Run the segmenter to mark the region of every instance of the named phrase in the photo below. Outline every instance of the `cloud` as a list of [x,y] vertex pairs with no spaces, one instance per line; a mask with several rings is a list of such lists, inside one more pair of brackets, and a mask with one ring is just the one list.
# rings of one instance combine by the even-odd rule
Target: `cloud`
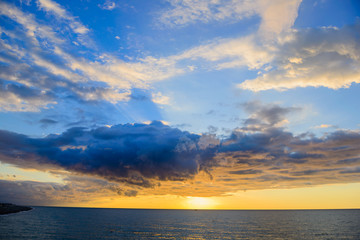
[[322,124],[314,127],[315,128],[333,128],[336,126],[327,124]]
[[164,105],[169,105],[170,98],[166,96],[165,96],[160,92],[156,93],[153,93],[152,96],[152,101],[157,104]]
[[162,12],[159,19],[162,23],[168,26],[186,25],[190,23],[201,22],[219,21],[231,18],[241,19],[245,17],[248,17],[254,14],[253,4],[243,1],[228,1],[227,3],[224,1],[212,1],[196,0],[184,1],[168,0],[172,7],[172,9]]
[[220,166],[214,169],[211,173],[216,181],[225,188],[228,187],[230,191],[238,186],[248,189],[291,188],[323,184],[356,182],[360,180],[360,176],[357,172],[359,161],[345,161],[339,160],[349,155],[354,158],[358,156],[360,152],[357,146],[360,140],[360,133],[351,131],[336,131],[325,137],[318,138],[314,137],[295,136],[288,132],[278,129],[268,129],[268,130],[251,134],[235,131],[230,138],[223,142],[216,156],[217,161]]
[[100,5],[102,4],[98,4],[99,7],[104,10],[112,10],[116,7],[116,3],[112,1],[107,0],[103,3],[105,4]]
[[167,26],[184,26],[191,23],[200,22],[209,23],[213,21],[238,20],[256,15],[260,16],[262,20],[259,29],[248,36],[236,38],[222,39],[217,39],[190,49],[176,55],[157,60],[150,58],[156,62],[165,62],[174,68],[167,77],[185,72],[192,69],[222,70],[222,69],[247,67],[250,70],[256,70],[261,69],[266,71],[272,67],[268,65],[273,62],[277,49],[276,43],[279,36],[289,31],[294,23],[301,0],[296,0],[286,1],[282,0],[270,1],[261,0],[253,1],[241,1],[237,0],[221,1],[188,0],[184,1],[168,0],[172,7],[170,10],[164,11],[160,14],[159,21]]
[[[46,101],[42,104],[29,102],[17,95],[13,96],[14,101],[21,102],[22,106],[1,108],[13,111],[38,111],[52,103],[61,101],[64,92],[78,100],[93,101],[106,101],[113,104],[129,100],[134,88],[151,89],[152,84],[196,69],[217,70],[232,68],[247,68],[251,70],[259,70],[259,76],[255,79],[250,79],[238,84],[239,88],[255,91],[272,89],[283,90],[298,87],[323,86],[335,89],[349,86],[358,81],[358,37],[354,33],[358,28],[358,24],[340,29],[330,28],[299,30],[289,30],[295,19],[300,1],[287,1],[279,0],[270,2],[258,0],[253,2],[237,1],[233,7],[230,2],[194,1],[173,1],[174,11],[188,16],[185,22],[202,21],[205,13],[207,21],[226,19],[238,16],[244,17],[248,13],[261,15],[263,19],[258,32],[247,36],[233,39],[218,39],[171,56],[155,58],[150,56],[128,62],[107,54],[98,55],[94,53],[91,60],[69,52],[69,39],[63,38],[49,26],[37,22],[34,15],[27,14],[11,4],[1,3],[0,14],[6,16],[21,25],[16,32],[5,26],[0,29],[4,34],[1,40],[4,53],[0,60],[5,63],[1,77],[12,84],[21,84],[52,96],[54,101]],[[57,21],[80,22],[56,2],[47,0],[39,0],[38,4],[40,8],[56,16]],[[167,96],[159,96],[153,91],[153,101],[158,104],[169,104]],[[265,28],[276,34],[276,41],[267,41],[261,36],[266,33]],[[288,18],[280,17],[284,14],[277,14],[280,8]],[[173,19],[172,14],[165,19]],[[279,30],[274,28],[280,26]]]
[[45,11],[50,13],[54,15],[60,19],[66,20],[73,31],[78,34],[85,34],[89,32],[89,29],[84,26],[80,21],[77,21],[75,17],[74,17],[63,8],[57,3],[51,0],[37,0],[39,7]]
[[40,89],[28,87],[21,84],[6,83],[5,81],[0,80],[0,111],[19,112],[36,112],[42,108],[46,108],[50,105],[56,104],[56,101],[54,100],[54,96],[50,93],[40,90]]
[[267,47],[257,43],[255,34],[250,36],[233,39],[226,39],[216,40],[211,43],[195,47],[175,56],[168,57],[169,59],[173,59],[178,62],[185,60],[191,60],[195,62],[191,63],[197,65],[199,60],[204,60],[211,63],[210,68],[222,69],[242,67],[246,67],[249,69],[259,69],[272,60],[273,56],[271,51]]
[[[257,10],[262,17],[262,22],[257,32],[247,36],[233,39],[221,39],[189,49],[177,55],[170,56],[166,59],[178,66],[182,63],[193,66],[197,69],[202,68],[221,70],[221,69],[246,67],[250,70],[259,70],[257,78],[246,80],[238,85],[239,88],[256,92],[265,90],[274,89],[281,91],[298,87],[325,87],[333,89],[346,88],[355,83],[359,83],[359,40],[357,33],[359,29],[359,23],[340,28],[328,27],[303,29],[297,30],[291,28],[297,16],[297,10],[301,1],[277,1],[255,1],[250,3],[243,1],[237,1],[235,5],[250,4],[248,7],[240,8],[245,12],[250,12],[250,5],[258,6]],[[184,25],[198,21],[204,22],[217,21],[232,18],[232,13],[236,11],[236,7],[226,7],[230,2],[222,4],[217,1],[171,1],[174,10],[164,12],[161,19],[165,24]],[[225,7],[230,9],[222,11]],[[245,17],[244,13],[239,17]]]
[[285,117],[285,116],[291,113],[294,113],[301,110],[300,108],[292,107],[282,107],[278,105],[274,104],[269,104],[265,105],[258,101],[253,101],[251,102],[247,102],[239,105],[246,111],[252,115],[244,121],[244,130],[247,129],[247,130],[251,129],[256,130],[254,129],[262,130],[271,127],[280,127],[289,122]]
[[46,118],[42,118],[44,119],[39,120],[40,125],[41,123],[42,128],[46,128],[51,125],[54,125],[58,123],[58,121],[52,119]]
[[[48,25],[38,22],[35,15],[26,13],[12,4],[0,3],[1,8],[0,15],[4,16],[3,21],[7,23],[0,27],[1,35],[0,44],[2,51],[0,58],[1,68],[0,77],[10,85],[25,86],[30,89],[35,89],[47,96],[52,96],[52,101],[42,98],[45,101],[31,102],[18,94],[8,96],[16,106],[8,107],[10,101],[2,103],[2,111],[38,111],[45,108],[51,103],[63,101],[65,95],[81,101],[107,101],[113,104],[129,100],[133,88],[149,89],[152,82],[163,80],[183,72],[183,70],[176,68],[174,61],[166,59],[157,59],[149,57],[131,62],[126,62],[113,56],[104,54],[100,55],[94,53],[93,49],[87,49],[94,60],[87,59],[71,51],[73,44],[69,38],[61,36],[61,32],[55,32],[50,20]],[[57,23],[64,21],[72,22],[72,28],[84,35],[86,31],[80,31],[79,22],[55,1],[42,0],[38,2],[40,8],[56,16]],[[164,98],[160,102],[164,103]]]
[[269,1],[263,0],[259,2],[259,6],[258,10],[261,17],[262,17],[262,21],[259,30],[260,34],[267,38],[271,37],[272,38],[276,37],[276,35],[288,30],[292,27],[297,17],[299,7],[302,0],[283,0]]
[[84,204],[105,198],[132,197],[136,196],[138,191],[133,188],[99,179],[87,177],[69,176],[64,179],[64,183],[39,182],[35,181],[18,181],[0,180],[0,202],[11,202],[16,204],[31,205],[36,206],[41,205],[45,206],[52,205],[59,206],[70,205],[73,203],[80,204],[78,203]]
[[294,30],[286,38],[278,47],[278,51],[271,64],[274,67],[269,71],[262,74],[257,78],[244,81],[237,86],[240,88],[250,90],[254,92],[272,89],[281,90],[279,91],[300,87],[326,87],[331,89],[348,88],[351,84],[360,82],[360,68],[358,67],[360,63],[360,54],[359,37],[357,33],[360,29],[360,23],[339,28],[328,27],[313,29]]
[[261,170],[247,169],[246,170],[230,171],[228,172],[231,174],[247,175],[248,174],[258,174],[263,172]]
[[0,180],[0,189],[2,190],[0,193],[0,200],[3,202],[12,202],[16,204],[33,205],[51,205],[58,201],[69,202],[70,198],[64,198],[63,196],[59,196],[59,192],[69,191],[68,186],[64,186],[60,184],[52,183],[46,183],[30,181],[12,181]]
[[247,189],[286,188],[331,183],[357,182],[360,178],[357,171],[359,162],[358,157],[360,150],[357,146],[360,142],[360,135],[359,131],[339,130],[320,137],[307,133],[296,136],[284,129],[279,123],[283,122],[287,114],[298,111],[298,108],[286,108],[275,105],[265,105],[258,102],[251,102],[240,105],[250,113],[250,117],[244,121],[244,127],[236,128],[229,137],[221,142],[216,155],[217,166],[212,173],[221,182],[227,186],[234,188],[238,184],[245,185]]
[[58,43],[58,44],[62,42],[62,40],[56,37],[56,34],[51,27],[40,24],[37,23],[33,15],[24,13],[13,5],[2,2],[0,4],[0,14],[9,18],[22,25],[25,31],[26,36],[31,39],[31,42],[36,45],[40,45],[40,43],[36,37],[37,36],[43,39],[47,39],[54,43]]
[[197,0],[167,0],[171,4],[171,8],[160,13],[159,21],[166,26],[174,27],[175,26],[185,26],[189,24],[199,22],[208,23],[216,21],[237,21],[257,15],[261,17],[261,22],[259,30],[264,36],[271,34],[272,36],[290,28],[293,24],[297,16],[297,10],[302,0],[276,0],[272,1],[260,0],[251,1],[243,0],[221,0],[217,1]]
[[[9,29],[2,29],[8,38],[2,40],[6,57],[5,61],[8,65],[7,69],[3,74],[3,78],[14,83],[20,83],[43,91],[52,93],[55,101],[62,96],[64,91],[80,100],[91,101],[103,100],[115,104],[122,101],[129,101],[133,88],[149,89],[154,82],[166,80],[174,76],[186,73],[195,69],[220,70],[230,68],[241,68],[245,67],[251,70],[268,71],[273,63],[277,61],[277,48],[271,44],[265,44],[261,41],[256,41],[260,33],[234,39],[221,39],[186,50],[178,54],[165,57],[156,58],[149,56],[129,63],[108,54],[94,55],[94,61],[72,54],[67,51],[68,40],[60,37],[54,32],[52,27],[38,23],[33,15],[24,13],[11,4],[2,3],[3,9],[0,13],[10,18],[21,25],[25,29],[15,32]],[[232,8],[241,11],[244,4],[250,8],[243,11],[261,11],[269,23],[281,21],[268,13],[268,9],[278,9],[282,1],[278,0],[270,4],[265,1],[258,1],[251,3],[244,1],[236,2],[236,8],[224,3],[218,4],[214,2],[188,2],[173,2],[174,6],[178,4],[184,4],[188,7],[193,6],[194,12],[199,7],[212,16],[217,14],[214,9],[221,8],[219,19],[225,19],[238,13],[228,15]],[[39,0],[38,4],[40,8],[56,16],[59,21],[69,21],[81,24],[75,18],[56,2],[45,0]],[[296,12],[298,1],[292,1],[282,5],[292,17],[282,28],[289,28],[292,24]],[[158,104],[167,104],[169,101],[167,97],[154,92],[153,97],[154,102]],[[289,62],[294,65],[304,63],[302,58],[291,56]],[[249,86],[249,81],[253,82],[257,79],[243,82],[239,87],[258,91],[256,88]],[[44,104],[36,107],[23,107],[24,111],[34,109],[38,110],[48,105]],[[35,81],[32,77],[31,72],[35,72],[43,81]],[[18,101],[23,101],[26,106],[31,104],[18,97]],[[23,45],[14,39],[23,39]],[[270,84],[261,84],[262,89]],[[22,78],[17,77],[18,73],[22,73]],[[61,94],[53,93],[61,90]],[[49,81],[55,77],[56,81]],[[261,75],[266,76],[272,72]],[[255,5],[262,6],[258,9]]]
[[[287,115],[300,109],[271,104],[267,105],[257,102],[241,104],[249,114],[250,118],[244,120],[244,126],[234,129],[229,137],[220,139],[214,134],[194,134],[157,122],[146,124],[129,124],[87,129],[79,127],[71,128],[61,134],[54,134],[41,138],[32,138],[25,135],[0,130],[0,160],[21,168],[33,168],[41,170],[53,171],[60,169],[85,177],[96,178],[116,184],[122,184],[142,193],[148,192],[147,188],[156,189],[157,194],[174,190],[174,194],[187,195],[186,186],[197,186],[193,194],[201,196],[219,195],[243,189],[289,188],[332,183],[346,183],[360,181],[360,176],[358,172],[360,149],[360,135],[359,131],[339,130],[318,137],[308,133],[296,135],[286,130],[283,125],[279,125]],[[125,191],[119,191],[125,195],[134,195]],[[182,184],[183,188],[177,187],[176,182]],[[208,187],[210,180],[213,187]]]
[[[150,179],[181,181],[192,177],[199,172],[203,164],[211,158],[212,154],[211,149],[202,150],[198,143],[201,136],[183,131],[164,125],[160,122],[154,122],[150,124],[136,124],[116,125],[109,128],[103,127],[91,130],[86,130],[82,128],[72,128],[60,135],[50,135],[46,138],[36,139],[2,130],[0,136],[0,150],[3,161],[24,167],[24,159],[28,159],[28,164],[34,161],[35,165],[45,163],[63,168],[67,170],[87,174],[100,176],[107,179],[147,187],[153,186]],[[203,141],[201,147],[205,146]]]

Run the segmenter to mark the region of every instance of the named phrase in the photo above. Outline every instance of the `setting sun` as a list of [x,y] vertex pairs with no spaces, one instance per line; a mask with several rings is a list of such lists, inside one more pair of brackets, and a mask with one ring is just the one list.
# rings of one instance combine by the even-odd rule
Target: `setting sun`
[[216,207],[216,202],[212,199],[204,197],[187,197],[187,204],[188,208],[193,209],[214,209],[215,205]]

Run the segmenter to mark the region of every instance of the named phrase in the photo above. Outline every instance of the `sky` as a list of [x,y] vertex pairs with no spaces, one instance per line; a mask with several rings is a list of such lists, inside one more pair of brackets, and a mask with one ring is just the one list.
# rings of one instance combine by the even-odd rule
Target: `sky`
[[28,205],[87,207],[195,209],[282,209],[359,208],[360,198],[360,29],[360,2],[356,0],[126,0],[75,1],[31,0],[8,1],[0,0],[0,201]]

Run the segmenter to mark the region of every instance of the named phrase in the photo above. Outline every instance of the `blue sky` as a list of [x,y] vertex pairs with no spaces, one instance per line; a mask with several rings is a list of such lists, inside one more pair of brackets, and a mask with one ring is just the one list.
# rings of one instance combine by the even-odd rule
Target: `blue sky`
[[[1,114],[3,129],[37,135],[63,131],[68,123],[93,124],[99,125],[157,120],[166,121],[173,125],[186,125],[193,132],[205,132],[209,126],[232,129],[240,123],[231,123],[232,119],[246,118],[246,114],[236,106],[240,103],[250,101],[274,102],[309,109],[300,123],[290,125],[296,131],[302,131],[320,124],[336,125],[341,128],[356,128],[358,123],[353,116],[357,109],[354,103],[355,89],[344,89],[344,84],[334,87],[321,83],[315,87],[287,87],[286,91],[268,89],[256,92],[236,87],[246,80],[255,78],[268,68],[277,68],[269,49],[264,49],[264,45],[276,43],[270,31],[280,31],[284,35],[290,31],[307,31],[327,27],[343,28],[357,23],[359,4],[355,1],[295,1],[287,6],[290,19],[280,17],[265,31],[261,24],[267,24],[259,9],[262,2],[247,5],[241,1],[212,4],[205,2],[187,2],[157,1],[151,4],[141,1],[92,3],[79,1],[65,3],[28,1],[18,2],[3,2],[4,6],[22,14],[24,18],[30,18],[36,28],[48,27],[46,34],[35,31],[35,37],[40,45],[35,51],[29,38],[22,38],[21,34],[29,32],[26,25],[10,13],[2,14],[2,40],[11,46],[15,46],[24,54],[19,61],[28,66],[28,71],[39,71],[39,77],[49,77],[57,89],[47,90],[46,100],[37,103],[29,102],[21,106],[8,107],[9,103],[3,103]],[[238,52],[231,53],[231,41],[245,40]],[[124,65],[124,69],[107,75],[112,76],[100,76],[108,68],[116,68],[117,64]],[[97,68],[93,74],[98,76],[87,76],[85,67],[97,63]],[[142,77],[121,76],[127,68]],[[75,69],[68,66],[75,61],[81,61],[85,66]],[[107,98],[101,96],[100,89],[118,95]],[[40,91],[48,87],[31,83],[30,88]],[[97,96],[86,96],[86,88],[98,91]],[[48,119],[58,122],[53,124],[40,124],[41,119]],[[56,81],[65,81],[74,86],[61,87]],[[254,41],[246,38],[256,38],[256,46],[247,46]],[[230,53],[220,54],[221,48],[227,48]],[[215,13],[220,6],[224,11],[222,15]],[[82,93],[69,89],[83,87]],[[11,81],[24,87],[24,81]],[[329,108],[328,102],[340,97]],[[2,66],[11,68],[12,64],[4,62]],[[18,34],[17,39],[11,38],[10,33]],[[2,77],[3,81],[9,81],[10,75]],[[308,40],[318,37],[315,32]],[[258,54],[268,55],[257,59]],[[252,56],[244,60],[242,55]],[[80,82],[72,78],[83,78]],[[240,9],[231,8],[232,4]],[[114,78],[108,82],[105,78]],[[36,54],[37,61],[31,54]]]
[[[204,155],[200,142],[208,140],[212,156],[212,161],[196,160],[197,166],[181,165],[182,173],[174,172],[155,160],[150,164],[160,168],[158,177],[134,168],[144,180],[172,181],[168,174],[162,175],[165,170],[184,179],[192,178],[202,171],[215,173],[224,166],[213,161],[226,152],[246,151],[238,146],[227,150],[226,145],[242,144],[239,133],[250,134],[242,137],[254,143],[247,151],[258,149],[257,134],[268,136],[271,128],[291,134],[294,140],[303,135],[325,144],[341,132],[349,137],[359,134],[360,54],[360,3],[355,0],[256,0],[252,1],[234,0],[176,0],[80,1],[24,0],[22,1],[0,1],[0,129],[17,139],[26,139],[34,149],[40,142],[74,133],[71,129],[80,128],[88,143],[74,137],[74,146],[61,146],[63,154],[49,155],[25,150],[16,142],[8,148],[17,149],[34,161],[34,165],[17,161],[15,155],[4,150],[0,156],[0,161],[20,169],[31,169],[48,172],[54,168],[91,177],[99,177],[112,184],[113,180],[135,191],[128,172],[109,174],[115,178],[107,178],[102,171],[82,171],[60,159],[66,151],[86,148],[95,152],[94,146],[122,148],[118,143],[93,141],[97,135],[91,132],[114,126],[115,136],[127,124],[133,124],[135,132],[148,133],[147,125],[175,135],[171,139],[179,144],[185,138],[195,142],[198,148],[196,159]],[[358,181],[359,162],[354,160],[346,171],[354,171],[352,176],[332,181],[334,183]],[[358,148],[331,162],[358,158]],[[162,149],[163,140],[158,140],[160,145],[152,146],[155,153],[144,149],[148,159]],[[317,150],[307,141],[308,148],[301,151],[316,159]],[[42,167],[30,152],[49,163],[53,167]],[[316,177],[307,181],[315,185],[327,183],[324,179]],[[170,155],[168,163],[177,165],[178,157]],[[268,147],[269,156],[278,156],[272,147]],[[180,145],[165,145],[177,152]],[[261,177],[263,169],[251,169]],[[0,179],[6,179],[7,170],[3,170]],[[78,155],[74,156],[74,164],[81,159]],[[309,165],[302,170],[307,171],[315,167]],[[252,172],[237,166],[245,174]],[[315,164],[317,170],[327,166]],[[338,173],[346,170],[334,168]],[[104,163],[104,168],[112,166]],[[122,152],[121,157],[129,156]]]

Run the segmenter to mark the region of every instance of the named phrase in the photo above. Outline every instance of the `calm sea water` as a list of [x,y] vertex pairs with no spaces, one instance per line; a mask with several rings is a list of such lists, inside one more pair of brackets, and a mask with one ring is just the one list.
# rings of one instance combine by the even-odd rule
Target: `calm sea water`
[[108,239],[360,239],[360,210],[284,210],[254,211],[190,210],[146,210],[124,209],[98,209],[76,208],[35,207],[32,211],[0,216],[0,239]]

